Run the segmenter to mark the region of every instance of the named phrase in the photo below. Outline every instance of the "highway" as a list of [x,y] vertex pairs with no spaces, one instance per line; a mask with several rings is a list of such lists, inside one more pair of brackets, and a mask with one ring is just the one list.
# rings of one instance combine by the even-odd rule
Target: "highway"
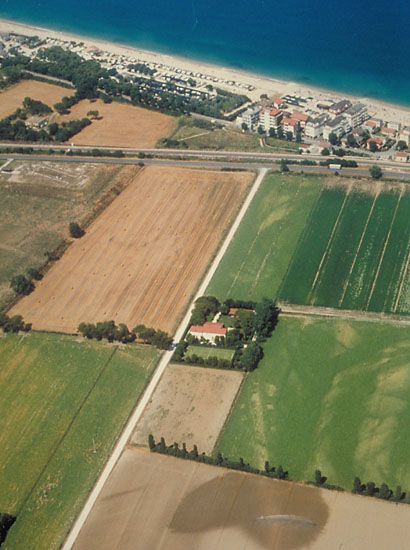
[[[212,157],[212,153],[206,151],[206,155],[201,159],[191,160],[171,159],[173,158],[162,159],[158,158],[152,159],[101,157],[93,157],[50,155],[43,154],[39,155],[31,154],[0,154],[0,160],[17,160],[85,163],[104,164],[118,164],[129,165],[138,164],[142,162],[146,165],[166,165],[170,166],[202,168],[256,170],[266,169],[271,170],[280,170],[276,160],[284,157],[279,155],[267,160],[263,158],[251,161],[229,160],[224,159],[218,160],[212,160],[206,157]],[[410,171],[401,171],[399,167],[395,164],[393,169],[390,164],[386,166],[382,165],[384,177],[393,178],[403,180],[410,180]],[[295,172],[316,173],[328,175],[332,173],[327,167],[319,166],[290,165],[290,171]],[[358,168],[341,168],[340,174],[346,176],[369,176],[368,167],[362,167]],[[301,159],[299,154],[297,160]]]

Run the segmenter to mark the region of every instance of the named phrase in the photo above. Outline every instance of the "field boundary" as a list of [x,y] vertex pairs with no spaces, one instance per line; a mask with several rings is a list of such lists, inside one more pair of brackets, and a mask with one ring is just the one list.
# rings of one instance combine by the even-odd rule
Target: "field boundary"
[[410,316],[402,315],[394,315],[382,312],[375,312],[360,310],[346,310],[320,306],[290,304],[283,302],[278,302],[277,305],[281,310],[281,316],[317,317],[328,319],[355,320],[360,321],[390,323],[395,324],[410,325]]

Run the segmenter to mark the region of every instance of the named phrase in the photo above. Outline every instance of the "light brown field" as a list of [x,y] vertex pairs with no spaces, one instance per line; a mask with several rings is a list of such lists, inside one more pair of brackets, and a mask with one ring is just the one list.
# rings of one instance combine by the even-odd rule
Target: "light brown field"
[[50,270],[31,295],[25,297],[11,310],[12,314],[21,313],[27,322],[32,322],[35,329],[74,332],[81,321],[92,322],[112,319],[125,323],[131,328],[140,323],[171,332],[179,321],[225,230],[237,209],[253,176],[249,173],[233,173],[162,167],[148,167],[141,172],[88,229],[86,235],[73,243],[63,257]]
[[60,101],[63,96],[72,96],[75,90],[68,89],[63,87],[43,82],[32,80],[24,80],[0,93],[0,119],[5,117],[14,112],[17,108],[22,107],[22,103],[25,97],[30,97],[36,100],[40,100],[52,108],[54,104]]
[[70,139],[70,143],[78,145],[132,147],[136,148],[143,147],[149,148],[154,147],[159,138],[169,136],[175,125],[175,119],[170,116],[139,107],[115,102],[107,104],[100,100],[93,102],[85,99],[70,109],[70,114],[57,117],[57,121],[61,122],[65,120],[80,119],[86,117],[89,110],[99,110],[99,120],[92,120],[92,124]]
[[180,445],[185,442],[190,449],[195,443],[200,450],[210,454],[213,449],[243,379],[243,373],[197,367],[192,367],[185,365],[170,365],[166,370],[137,427],[132,439],[132,444],[147,445],[147,438],[150,433],[163,436],[168,443],[176,442]]
[[73,550],[177,550],[184,548],[191,550],[329,550],[333,549],[360,550],[408,550],[410,514],[410,506],[403,504],[398,505],[347,493],[326,490],[294,483],[269,479],[263,477],[129,448],[123,454],[105,485],[74,545]]

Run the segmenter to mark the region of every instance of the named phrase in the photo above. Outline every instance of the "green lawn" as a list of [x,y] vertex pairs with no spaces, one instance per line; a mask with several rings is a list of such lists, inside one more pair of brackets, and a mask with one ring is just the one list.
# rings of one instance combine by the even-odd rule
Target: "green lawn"
[[378,323],[346,321],[330,321],[282,317],[272,337],[264,346],[265,356],[256,371],[248,375],[242,387],[241,393],[216,449],[233,458],[240,456],[261,468],[267,458],[274,465],[283,464],[292,479],[312,480],[315,469],[320,469],[330,482],[351,489],[353,478],[358,475],[364,481],[385,482],[394,487],[400,483],[405,490],[410,489],[410,371],[409,367],[410,347],[410,327]]
[[222,359],[231,360],[234,354],[234,350],[215,347],[208,347],[202,346],[190,345],[187,349],[185,353],[186,357],[195,354],[199,357],[203,357],[205,359],[211,356],[217,357],[218,359]]
[[259,190],[207,290],[207,295],[214,295],[221,299],[232,297],[245,300],[249,299],[257,301],[265,296],[275,298],[310,212],[321,189],[323,178],[289,174],[268,174]]
[[17,521],[9,533],[5,546],[6,550],[35,549],[51,550],[59,547],[92,486],[114,443],[150,376],[158,358],[157,352],[149,346],[131,345],[121,348],[103,342],[89,341],[78,342],[74,337],[40,333],[30,333],[24,336],[8,335],[0,339],[0,413],[3,419],[0,441],[3,451],[0,458],[0,509],[17,515]]

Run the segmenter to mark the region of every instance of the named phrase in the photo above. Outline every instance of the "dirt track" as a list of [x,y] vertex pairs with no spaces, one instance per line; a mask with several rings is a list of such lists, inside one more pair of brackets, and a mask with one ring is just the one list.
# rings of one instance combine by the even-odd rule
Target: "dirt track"
[[[98,499],[72,550],[175,550],[183,548],[191,550],[344,550],[408,550],[408,527],[410,520],[410,507],[404,503],[399,505],[370,498],[275,480],[134,449],[127,449],[117,464]],[[274,516],[269,519],[261,519],[267,516]]]
[[139,107],[115,102],[107,104],[100,100],[93,102],[84,100],[72,107],[69,115],[57,117],[59,122],[75,119],[80,119],[87,116],[87,112],[91,110],[98,110],[100,119],[91,121],[93,123],[69,140],[76,145],[130,147],[145,147],[150,148],[155,146],[158,139],[169,135],[175,126],[175,119],[168,115]]
[[237,209],[246,189],[252,178],[251,173],[234,173],[177,169],[165,167],[150,167],[145,169],[90,227],[85,236],[73,243],[60,261],[53,266],[31,295],[23,298],[12,310],[12,314],[21,313],[27,322],[32,322],[35,329],[74,332],[81,321],[93,322],[111,319],[125,323],[131,328],[140,323],[172,332],[181,316],[223,234],[224,230]]

